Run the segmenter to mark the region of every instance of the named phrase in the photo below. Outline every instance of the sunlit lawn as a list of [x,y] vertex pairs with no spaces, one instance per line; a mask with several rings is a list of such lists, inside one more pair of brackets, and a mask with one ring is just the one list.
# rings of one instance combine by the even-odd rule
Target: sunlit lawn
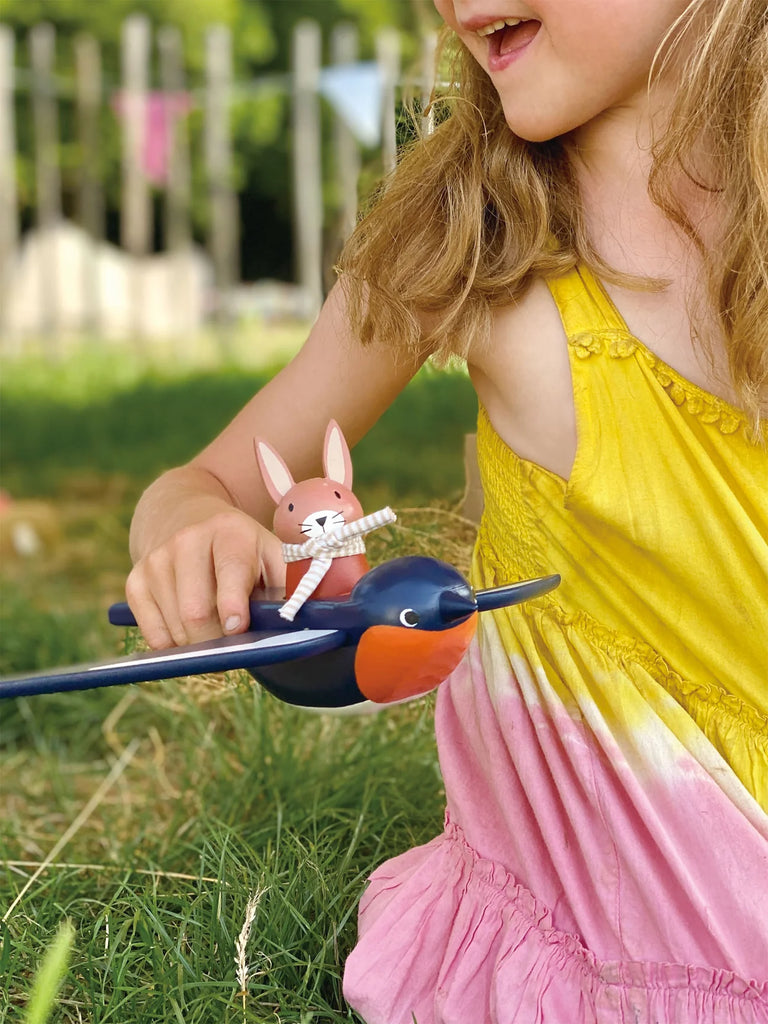
[[[344,956],[354,939],[356,906],[368,872],[385,857],[432,837],[442,826],[442,795],[433,742],[430,700],[367,718],[318,717],[280,704],[243,677],[232,674],[0,703],[0,917],[5,914],[0,951],[0,1020],[22,1019],[33,975],[62,918],[73,921],[75,935],[69,967],[51,1020],[101,1022],[354,1021],[340,996]],[[17,501],[44,501],[48,524],[40,552],[24,558],[3,550],[0,667],[3,674],[81,660],[124,650],[127,637],[106,624],[104,609],[122,596],[128,523],[136,496],[161,469],[189,457],[241,406],[297,341],[297,332],[262,342],[270,370],[237,352],[237,367],[202,370],[198,365],[82,350],[58,365],[39,359],[2,366],[2,484]],[[474,426],[475,405],[468,382],[461,374],[421,374],[355,452],[357,488],[367,510],[388,502],[401,514],[400,525],[370,540],[372,561],[418,550],[466,567],[474,530],[455,513],[463,486],[462,436]],[[246,997],[239,995],[234,955],[249,895],[263,889],[245,953],[251,974]]]

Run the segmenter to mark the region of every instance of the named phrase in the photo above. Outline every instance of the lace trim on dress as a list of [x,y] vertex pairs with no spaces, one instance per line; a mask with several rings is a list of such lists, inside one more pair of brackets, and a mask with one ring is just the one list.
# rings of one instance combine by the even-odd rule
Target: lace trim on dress
[[683,376],[659,358],[638,339],[629,333],[616,329],[605,329],[578,333],[567,339],[578,359],[585,359],[597,354],[606,354],[612,358],[626,358],[636,353],[642,356],[653,372],[656,378],[669,395],[676,406],[685,408],[704,423],[716,426],[722,434],[733,434],[749,428],[749,420],[745,413],[725,400],[705,390]]

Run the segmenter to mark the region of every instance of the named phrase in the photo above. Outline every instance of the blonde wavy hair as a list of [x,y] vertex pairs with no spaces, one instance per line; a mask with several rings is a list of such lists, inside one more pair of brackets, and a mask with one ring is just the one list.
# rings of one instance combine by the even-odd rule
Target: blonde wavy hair
[[[564,272],[581,262],[606,280],[633,283],[602,260],[590,240],[564,138],[533,144],[516,137],[507,126],[498,96],[486,75],[452,32],[444,31],[439,52],[441,75],[454,84],[431,103],[438,127],[407,147],[395,171],[384,183],[343,250],[339,266],[353,324],[363,343],[382,340],[416,351],[465,355],[471,345],[488,338],[492,310],[520,296],[535,276]],[[693,241],[702,254],[709,294],[726,342],[732,385],[743,407],[759,419],[768,398],[768,10],[765,0],[693,0],[670,32],[652,69],[649,84],[692,48],[685,43],[696,31],[694,53],[683,58],[675,104],[663,136],[654,143],[649,191],[654,201]],[[720,226],[718,244],[706,248],[675,189],[682,169],[687,179],[716,198]],[[707,172],[695,166],[702,139],[706,140]],[[661,287],[663,283],[635,281],[636,286]]]

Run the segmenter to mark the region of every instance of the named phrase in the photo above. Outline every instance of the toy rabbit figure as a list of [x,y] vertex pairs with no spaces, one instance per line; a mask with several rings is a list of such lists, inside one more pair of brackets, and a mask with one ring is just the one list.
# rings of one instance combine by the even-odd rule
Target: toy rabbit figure
[[350,593],[355,583],[369,568],[365,553],[364,535],[381,526],[396,521],[396,516],[388,506],[366,517],[351,488],[353,473],[349,450],[338,423],[331,419],[326,431],[323,454],[324,478],[313,478],[296,483],[284,461],[269,443],[261,439],[255,441],[255,452],[266,488],[277,505],[273,525],[275,533],[283,543],[283,553],[286,563],[286,602],[280,610],[281,616],[291,622],[308,597],[339,597]]

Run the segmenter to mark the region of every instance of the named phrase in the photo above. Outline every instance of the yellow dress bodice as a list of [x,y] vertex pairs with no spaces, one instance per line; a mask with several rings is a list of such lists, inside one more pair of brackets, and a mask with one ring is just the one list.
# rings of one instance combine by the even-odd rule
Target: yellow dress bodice
[[[701,730],[756,799],[768,810],[768,439],[757,440],[746,414],[681,377],[632,335],[606,293],[589,271],[579,268],[549,283],[567,335],[577,423],[577,454],[568,480],[516,455],[496,434],[483,408],[479,414],[478,455],[486,503],[476,551],[476,576],[487,586],[545,573],[560,572],[562,585],[544,599],[499,619],[504,629],[525,623],[525,630],[557,629],[584,638],[598,665],[606,654],[630,676],[639,666],[686,712],[689,724],[676,715],[671,728]],[[548,640],[549,674],[558,678],[558,649]],[[574,687],[572,665],[563,685]],[[621,702],[621,686],[617,680],[616,701]]]

